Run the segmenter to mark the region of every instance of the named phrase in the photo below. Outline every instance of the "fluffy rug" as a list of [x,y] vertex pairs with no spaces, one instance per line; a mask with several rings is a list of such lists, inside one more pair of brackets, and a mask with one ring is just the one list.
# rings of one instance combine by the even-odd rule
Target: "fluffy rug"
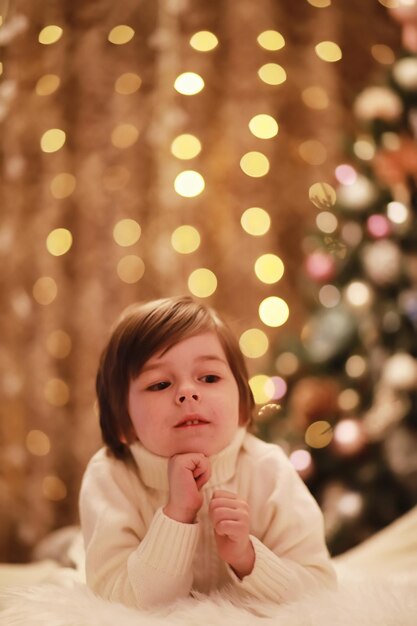
[[0,598],[0,622],[2,626],[116,626],[197,626],[204,624],[217,626],[417,626],[417,585],[404,581],[364,581],[344,581],[337,592],[323,591],[294,603],[280,606],[269,603],[251,602],[245,605],[244,601],[222,594],[181,601],[167,608],[150,611],[139,611],[105,601],[97,597],[82,584],[72,582],[65,586],[61,584],[45,584],[29,587],[20,587],[3,593]]

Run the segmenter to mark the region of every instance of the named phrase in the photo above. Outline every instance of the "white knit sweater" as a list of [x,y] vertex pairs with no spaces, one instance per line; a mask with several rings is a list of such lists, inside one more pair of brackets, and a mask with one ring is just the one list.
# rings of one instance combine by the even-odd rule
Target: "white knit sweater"
[[[128,462],[117,460],[101,449],[91,460],[84,475],[80,497],[80,516],[86,551],[86,583],[102,597],[131,606],[145,608],[167,603],[196,591],[206,593],[230,585],[236,592],[260,599],[269,599],[280,603],[295,599],[307,590],[321,585],[334,586],[335,576],[324,541],[322,515],[315,501],[279,446],[265,443],[241,429],[229,446],[211,458],[212,476],[203,488],[204,502],[195,524],[186,524],[167,518],[162,510],[168,499],[167,459],[152,454],[137,442],[131,446],[132,459]],[[255,564],[252,573],[240,580],[229,566],[219,559],[208,513],[210,499],[215,489],[231,490],[248,502],[250,508],[251,538],[255,552]]]

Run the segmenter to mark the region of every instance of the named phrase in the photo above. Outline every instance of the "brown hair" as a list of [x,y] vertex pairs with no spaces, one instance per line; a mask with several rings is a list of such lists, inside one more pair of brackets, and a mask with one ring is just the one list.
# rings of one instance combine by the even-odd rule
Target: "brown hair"
[[96,381],[100,425],[103,439],[109,450],[118,458],[124,458],[128,451],[128,446],[136,437],[128,412],[127,397],[131,380],[137,377],[145,363],[157,350],[168,349],[183,339],[207,331],[213,331],[217,334],[224,350],[229,365],[238,385],[240,424],[247,424],[251,422],[254,400],[248,381],[248,375],[244,359],[237,341],[229,327],[214,310],[186,296],[155,300],[142,305],[136,304],[127,308],[117,323],[101,356]]

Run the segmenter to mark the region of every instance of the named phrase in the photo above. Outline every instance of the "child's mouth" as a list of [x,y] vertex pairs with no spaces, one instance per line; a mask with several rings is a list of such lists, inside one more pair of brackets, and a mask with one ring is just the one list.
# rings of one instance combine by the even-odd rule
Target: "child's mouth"
[[185,418],[174,427],[177,428],[186,428],[196,426],[202,426],[207,424],[209,423],[205,420],[201,418]]

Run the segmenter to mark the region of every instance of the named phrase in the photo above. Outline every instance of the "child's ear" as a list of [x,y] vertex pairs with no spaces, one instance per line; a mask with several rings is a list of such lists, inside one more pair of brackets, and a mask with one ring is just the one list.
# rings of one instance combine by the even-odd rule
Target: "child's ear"
[[130,445],[131,444],[138,439],[135,431],[130,421],[128,427],[124,432],[120,432],[119,438],[120,442],[126,445]]

